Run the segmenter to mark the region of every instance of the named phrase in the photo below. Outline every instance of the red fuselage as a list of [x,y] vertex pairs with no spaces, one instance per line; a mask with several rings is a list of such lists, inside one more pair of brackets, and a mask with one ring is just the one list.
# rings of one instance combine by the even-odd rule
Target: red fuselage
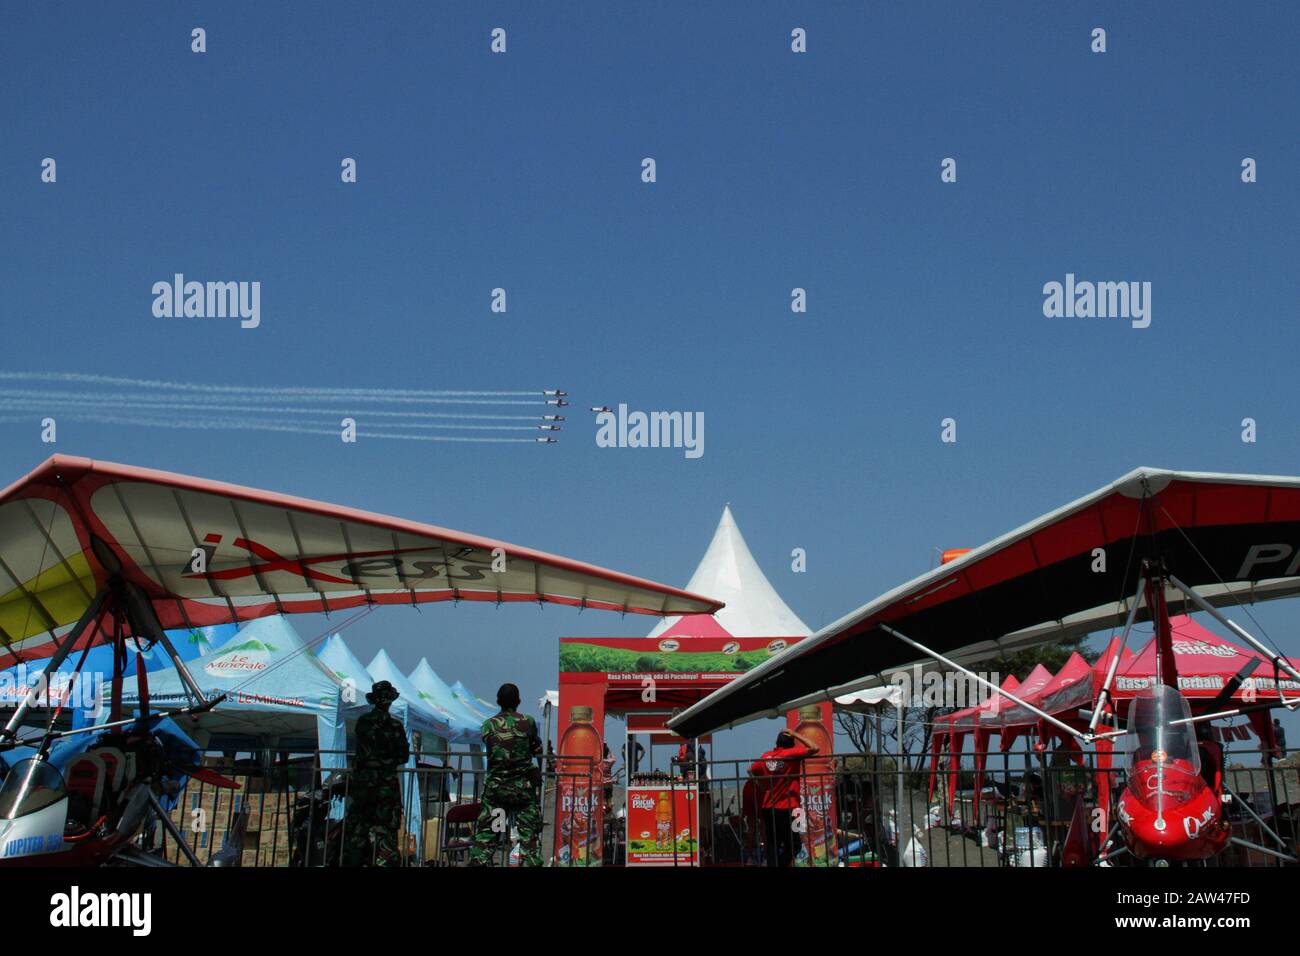
[[1128,847],[1137,858],[1188,861],[1207,859],[1219,853],[1227,843],[1230,835],[1230,825],[1223,819],[1220,798],[1187,762],[1180,760],[1148,760],[1137,762],[1127,787],[1120,796],[1117,812]]

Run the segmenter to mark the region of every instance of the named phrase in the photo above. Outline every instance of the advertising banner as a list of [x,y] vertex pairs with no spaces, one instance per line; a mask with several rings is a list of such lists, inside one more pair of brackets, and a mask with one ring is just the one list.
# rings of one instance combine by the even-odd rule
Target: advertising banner
[[555,861],[560,866],[593,866],[602,863],[602,845],[604,780],[601,763],[604,719],[603,685],[583,684],[568,687],[561,708],[558,753],[555,762],[557,777]]
[[721,636],[717,637],[611,638],[562,638],[560,644],[559,669],[561,674],[601,675],[610,686],[639,685],[646,679],[669,685],[719,685],[727,683],[795,643],[799,638],[738,638]]
[[678,784],[672,787],[645,786],[629,787],[627,791],[627,865],[632,866],[693,866],[698,864],[698,790],[695,784]]
[[817,746],[819,756],[804,760],[800,785],[800,801],[803,818],[795,822],[802,830],[802,848],[795,862],[795,866],[836,866],[838,862],[838,845],[836,836],[835,782],[833,751],[833,710],[830,702],[804,706],[788,716],[788,724],[801,736]]
[[[657,728],[671,711],[690,705],[798,642],[799,637],[759,637],[737,638],[722,634],[710,636],[664,636],[656,638],[561,638],[559,648],[559,704],[557,711],[558,744],[554,763],[560,775],[557,787],[554,859],[558,865],[598,865],[602,862],[605,792],[601,761],[603,754],[605,713],[612,712],[628,718],[631,727],[638,712],[654,713]],[[692,861],[698,861],[698,799],[690,796],[689,840]],[[628,806],[628,863],[634,863],[631,843],[646,839],[632,834],[644,831],[657,835],[658,824],[633,830]],[[652,845],[640,847],[644,862],[659,852]],[[807,796],[811,803],[828,800],[818,791]]]

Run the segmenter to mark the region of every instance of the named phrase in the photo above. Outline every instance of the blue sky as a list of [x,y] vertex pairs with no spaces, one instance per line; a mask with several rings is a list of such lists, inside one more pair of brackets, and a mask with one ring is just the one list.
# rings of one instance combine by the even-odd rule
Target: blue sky
[[[788,603],[815,628],[929,566],[933,548],[974,545],[1143,464],[1201,470],[1296,474],[1297,237],[1295,8],[1287,3],[1045,6],[1041,3],[433,4],[132,3],[61,9],[17,0],[0,8],[0,275],[7,371],[62,370],[241,385],[570,390],[575,404],[556,446],[341,442],[320,436],[164,430],[62,422],[56,448],[40,443],[37,424],[0,423],[12,479],[55,451],[166,468],[442,523],[684,585],[728,500],[758,559]],[[434,608],[373,614],[347,636],[363,659],[383,645],[407,668],[422,656],[485,693],[512,678],[533,698],[553,682],[558,635],[643,633],[652,621],[530,608]],[[707,453],[597,448],[588,404],[704,412]],[[153,317],[150,287],[173,275],[262,282],[262,327]],[[1083,279],[1152,282],[1152,324],[1044,318],[1041,287],[1070,271]],[[1300,655],[1299,615],[1287,604],[1255,612],[1284,650]],[[491,28],[508,30],[508,54],[489,53]],[[507,288],[509,312],[489,312],[490,289]],[[340,183],[341,158],[358,159],[358,183]],[[940,419],[957,419],[957,444],[939,442]],[[58,160],[58,183],[39,182],[42,158]],[[808,313],[789,311],[793,287],[808,289]],[[790,52],[792,28],[807,29],[809,53]],[[208,53],[189,52],[194,26],[207,29]],[[1259,182],[1240,182],[1242,158],[1258,160]],[[1108,52],[1089,52],[1094,26],[1108,30]],[[807,549],[808,573],[790,573],[793,547]],[[944,157],[958,160],[958,182],[939,182]],[[1258,420],[1258,443],[1239,440],[1245,416]],[[658,182],[639,181],[645,156],[656,158]]]

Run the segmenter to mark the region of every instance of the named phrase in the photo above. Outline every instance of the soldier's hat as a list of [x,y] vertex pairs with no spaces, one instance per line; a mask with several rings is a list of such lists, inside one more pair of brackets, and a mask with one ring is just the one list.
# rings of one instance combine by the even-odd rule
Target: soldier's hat
[[393,685],[387,680],[374,683],[370,692],[366,694],[366,700],[372,704],[390,703],[398,699],[400,695]]

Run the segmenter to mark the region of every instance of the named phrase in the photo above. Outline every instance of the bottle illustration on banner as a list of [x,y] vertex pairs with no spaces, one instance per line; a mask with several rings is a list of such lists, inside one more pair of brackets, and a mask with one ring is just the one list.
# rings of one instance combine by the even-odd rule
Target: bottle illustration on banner
[[821,720],[821,707],[815,704],[802,707],[798,710],[799,722],[795,731],[817,747],[818,755],[804,761],[803,771],[804,776],[800,783],[800,801],[805,811],[806,829],[803,840],[808,866],[835,866],[837,861],[833,799],[835,778],[833,752],[833,738]]
[[561,738],[557,764],[559,776],[559,798],[557,805],[560,818],[560,841],[556,851],[561,864],[590,865],[600,863],[600,840],[599,797],[603,785],[600,761],[602,754],[601,736],[593,724],[593,708],[588,706],[573,706],[569,711],[570,723]]
[[655,846],[657,850],[668,851],[674,849],[673,812],[672,805],[668,791],[661,791],[655,810]]

